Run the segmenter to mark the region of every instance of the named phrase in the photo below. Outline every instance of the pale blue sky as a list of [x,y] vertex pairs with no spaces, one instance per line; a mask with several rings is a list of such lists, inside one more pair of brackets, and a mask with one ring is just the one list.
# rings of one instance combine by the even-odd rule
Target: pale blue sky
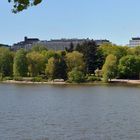
[[122,45],[128,44],[129,39],[136,36],[136,37],[140,36],[140,0],[43,0],[43,3],[37,7],[33,7],[23,12],[16,14],[11,13],[11,5],[7,1],[9,0],[0,0],[0,19],[1,17],[0,24],[0,43],[12,44],[15,42],[22,40],[24,36],[33,37],[37,37],[43,40],[47,39],[47,40],[51,39],[62,38],[82,38],[105,39],[109,39],[111,42],[119,44],[124,44]]

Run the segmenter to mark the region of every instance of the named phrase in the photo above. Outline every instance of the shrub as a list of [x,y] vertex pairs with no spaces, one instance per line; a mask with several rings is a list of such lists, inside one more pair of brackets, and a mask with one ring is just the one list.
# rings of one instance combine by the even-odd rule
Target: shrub
[[101,78],[97,77],[93,75],[91,75],[87,77],[87,81],[90,82],[97,81],[101,81]]
[[23,78],[19,76],[20,77],[14,77],[14,80],[17,81],[23,81]]
[[33,77],[31,81],[34,82],[43,82],[43,81],[42,77]]
[[72,71],[68,73],[68,80],[69,82],[73,82],[80,83],[85,81],[85,77],[84,73],[75,69],[73,70]]
[[13,80],[13,78],[11,77],[7,77],[9,76],[5,77],[4,76],[3,80]]

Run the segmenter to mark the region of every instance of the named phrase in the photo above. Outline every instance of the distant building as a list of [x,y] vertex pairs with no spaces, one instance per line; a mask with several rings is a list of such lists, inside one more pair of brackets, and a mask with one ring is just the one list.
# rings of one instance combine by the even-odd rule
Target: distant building
[[[71,43],[74,45],[75,48],[77,44],[81,44],[86,41],[90,41],[90,39],[58,39],[52,40],[46,41],[48,40],[41,41],[37,38],[29,38],[25,37],[24,40],[24,41],[19,42],[15,44],[13,44],[12,48],[13,50],[17,50],[21,48],[23,48],[27,50],[31,49],[32,46],[36,44],[39,44],[44,46],[49,50],[66,50],[64,49],[69,48]],[[109,43],[109,40],[94,40],[98,46],[99,45],[100,45],[104,43]]]
[[24,39],[25,40],[14,44],[13,45],[11,48],[11,49],[16,50],[21,49],[19,48],[23,48],[27,50],[31,49],[32,45],[40,41],[39,40],[38,38],[29,38],[25,37]]
[[129,42],[129,46],[132,47],[140,46],[140,37],[134,37],[136,38],[132,38]]
[[69,48],[71,43],[74,45],[75,48],[77,44],[82,44],[83,42],[89,40],[87,39],[55,39],[57,40],[43,41],[38,42],[38,43],[43,45],[47,47],[48,50],[52,49],[53,50],[57,50],[55,51],[60,50],[66,50],[64,49]]

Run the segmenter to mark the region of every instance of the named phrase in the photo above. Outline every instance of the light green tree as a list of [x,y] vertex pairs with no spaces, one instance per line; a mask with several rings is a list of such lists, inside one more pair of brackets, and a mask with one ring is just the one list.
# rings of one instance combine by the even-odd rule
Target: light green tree
[[52,56],[48,61],[47,65],[46,66],[45,72],[49,79],[52,79],[50,80],[54,79],[55,63],[54,65],[54,62],[55,60]]
[[69,82],[73,82],[80,83],[85,81],[85,76],[83,72],[78,70],[75,68],[73,70],[68,73],[68,78]]
[[129,55],[122,57],[119,62],[119,67],[118,65],[119,69],[119,74],[120,78],[126,78],[135,79],[139,79],[140,77],[140,57],[133,55]]
[[74,52],[67,53],[66,56],[66,61],[68,69],[69,72],[73,70],[75,68],[78,70],[83,71],[85,66],[85,64],[83,58],[83,54],[78,52],[79,51],[72,51]]
[[32,46],[31,51],[39,52],[46,51],[47,51],[47,47],[43,46],[45,45],[38,44],[36,44]]
[[13,71],[15,77],[21,76],[22,77],[27,76],[28,68],[27,60],[26,56],[26,52],[22,49],[21,49],[17,51],[14,58]]
[[116,77],[117,73],[117,60],[116,56],[115,56],[111,54],[109,55],[108,55],[106,59],[105,64],[104,64],[102,69],[103,77],[104,82],[108,82],[110,80],[111,82],[111,79]]
[[119,46],[109,43],[105,43],[103,44],[98,48],[102,51],[103,55],[104,53],[105,58],[109,55],[111,54],[117,57],[117,61],[118,60],[122,57],[126,55],[127,55],[127,47]]
[[45,59],[43,55],[41,53],[37,52],[33,51],[35,52],[31,52],[27,54],[28,65],[28,69],[30,76],[38,76],[40,74],[44,74],[45,72]]

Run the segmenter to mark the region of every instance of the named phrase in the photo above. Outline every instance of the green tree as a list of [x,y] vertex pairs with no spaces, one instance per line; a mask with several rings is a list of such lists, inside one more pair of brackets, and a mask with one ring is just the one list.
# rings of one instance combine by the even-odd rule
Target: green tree
[[83,58],[83,54],[78,52],[79,51],[72,51],[74,52],[67,53],[66,56],[66,61],[68,69],[68,71],[72,71],[72,69],[76,68],[81,71],[83,71],[85,66]]
[[54,79],[62,79],[66,80],[67,78],[67,66],[65,61],[64,58],[52,57],[48,60],[48,64],[46,66],[46,74],[48,77],[48,78],[53,80]]
[[135,79],[139,79],[140,73],[140,57],[132,55],[129,55],[122,57],[119,62],[119,67],[118,65],[119,69],[119,74],[120,78],[126,78]]
[[68,78],[69,82],[73,82],[80,83],[85,81],[85,76],[83,72],[78,70],[75,68],[70,72],[68,74]]
[[47,49],[44,45],[38,44],[36,44],[32,46],[31,51],[39,52],[46,51],[47,51]]
[[104,56],[105,59],[107,56],[111,54],[117,57],[117,61],[118,60],[122,57],[126,55],[127,55],[127,47],[118,46],[110,43],[106,43],[102,44],[99,48],[100,52],[101,50]]
[[74,44],[71,42],[69,47],[67,48],[65,48],[67,52],[71,52],[74,51]]
[[28,68],[30,76],[37,76],[41,74],[45,74],[45,59],[43,55],[41,53],[37,52],[33,51],[35,52],[31,52],[27,54],[28,66]]
[[13,68],[13,55],[10,51],[10,50],[6,48],[2,48],[1,46],[0,51],[0,73],[2,77],[7,76],[12,76]]
[[82,44],[80,45],[79,43],[76,47],[76,51],[78,51],[83,54],[85,65],[85,69],[86,73],[91,74],[95,73],[94,72],[97,68],[101,68],[103,64],[102,53],[100,52],[102,51],[98,52],[98,47],[94,41],[93,40],[91,41],[86,41]]
[[15,13],[16,13],[28,8],[30,6],[35,6],[41,3],[43,1],[41,0],[8,0],[8,2],[13,3],[13,7],[12,11]]
[[103,66],[102,70],[103,76],[103,80],[106,82],[108,82],[109,79],[111,82],[111,79],[116,77],[117,75],[117,60],[116,56],[115,56],[111,54],[107,56],[105,63]]
[[46,62],[48,62],[48,59],[52,58],[50,57],[55,57],[56,56],[56,52],[53,50],[49,50],[47,51],[42,51],[42,54],[45,58]]
[[135,47],[133,48],[134,50],[134,55],[139,56],[140,56],[140,46]]
[[28,68],[27,60],[26,56],[26,52],[22,49],[21,49],[17,51],[14,58],[13,71],[15,77],[19,77],[17,76],[21,77],[20,76],[22,77],[27,76]]

